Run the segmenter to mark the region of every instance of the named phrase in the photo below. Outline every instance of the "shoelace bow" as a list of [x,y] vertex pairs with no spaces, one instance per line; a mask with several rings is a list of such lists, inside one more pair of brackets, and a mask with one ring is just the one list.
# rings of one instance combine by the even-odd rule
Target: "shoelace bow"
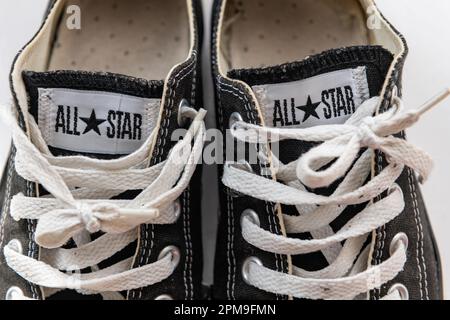
[[[231,128],[233,136],[238,140],[252,144],[293,140],[322,142],[297,160],[283,165],[274,154],[270,154],[276,177],[280,182],[260,176],[242,169],[242,163],[227,163],[224,168],[223,183],[236,192],[265,201],[296,206],[299,216],[282,215],[287,234],[312,233],[313,240],[302,240],[274,234],[260,227],[258,221],[246,215],[241,220],[243,237],[250,244],[262,250],[276,254],[295,255],[321,251],[329,263],[329,267],[316,271],[308,271],[295,266],[291,274],[282,273],[266,268],[262,264],[250,259],[246,270],[248,283],[263,290],[278,294],[310,299],[344,299],[365,298],[368,292],[394,279],[403,269],[406,259],[407,244],[401,241],[392,245],[390,258],[378,265],[371,266],[369,261],[371,245],[363,246],[370,233],[397,217],[405,209],[402,191],[396,182],[406,166],[420,174],[421,181],[426,180],[432,167],[432,158],[403,139],[392,136],[415,124],[423,114],[442,101],[450,94],[447,90],[417,110],[403,112],[403,102],[397,97],[393,97],[393,107],[385,113],[375,115],[381,98],[375,97],[364,102],[344,125],[326,125],[303,129],[281,129],[257,126],[240,121],[235,123]],[[361,204],[370,203],[335,234],[329,225],[350,205]],[[387,158],[388,164],[382,171],[367,181],[372,171],[372,161],[376,150],[382,151]],[[343,177],[342,181],[331,196],[325,196],[306,191],[306,187],[313,188],[326,187]],[[400,293],[394,290],[383,299],[400,299]],[[372,201],[388,190],[387,196],[378,201]],[[259,154],[261,161],[267,161],[268,155]],[[359,156],[362,148],[368,149]]]
[[[17,194],[11,200],[10,214],[15,220],[28,219],[37,220],[35,242],[41,246],[40,261],[24,255],[17,241],[11,241],[3,250],[8,266],[28,281],[42,287],[45,298],[63,289],[73,289],[83,294],[101,293],[107,298],[121,298],[116,292],[145,287],[164,280],[172,274],[179,260],[172,251],[153,263],[132,269],[133,259],[127,259],[100,271],[97,265],[115,254],[137,239],[139,226],[143,224],[171,224],[176,222],[180,209],[177,199],[188,185],[202,153],[205,133],[204,117],[207,111],[185,108],[185,112],[192,122],[184,138],[175,145],[164,162],[148,167],[152,144],[156,134],[156,129],[140,148],[132,154],[116,160],[99,160],[81,156],[55,157],[51,154],[36,123],[30,116],[29,125],[31,141],[10,114],[2,114],[13,128],[13,140],[16,150],[15,166],[18,174],[26,180],[40,184],[49,192],[48,196],[38,198]],[[134,200],[108,200],[128,190],[143,190]],[[78,247],[70,249],[60,248],[72,238]],[[90,234],[101,231],[105,234],[91,242]],[[79,274],[85,268],[91,268],[94,272]],[[64,272],[79,272],[72,275]],[[16,299],[27,299],[23,295]]]

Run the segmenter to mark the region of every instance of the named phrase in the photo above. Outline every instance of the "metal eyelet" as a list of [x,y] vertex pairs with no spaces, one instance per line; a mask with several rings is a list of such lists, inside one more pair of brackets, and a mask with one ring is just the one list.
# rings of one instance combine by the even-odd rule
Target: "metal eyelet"
[[261,260],[255,257],[248,257],[244,262],[242,266],[242,277],[245,283],[249,285],[251,285],[249,281],[249,272],[250,264],[253,263],[254,263],[260,266],[263,266]]
[[388,290],[388,294],[391,294],[395,292],[396,291],[399,293],[401,300],[409,300],[409,292],[405,285],[401,284],[402,283],[398,283],[391,286],[392,287]]
[[14,297],[18,296],[22,297],[24,296],[23,292],[19,287],[13,286],[14,287],[10,287],[6,293],[5,298],[5,300],[18,300]]
[[179,127],[182,127],[186,126],[187,122],[187,118],[183,115],[183,109],[185,108],[189,108],[190,106],[189,102],[185,99],[182,99],[178,107],[177,124],[178,122]]
[[393,255],[394,253],[397,249],[400,244],[403,244],[405,248],[405,252],[407,250],[408,246],[408,237],[405,233],[401,232],[397,234],[396,234],[392,240],[389,249],[390,255]]
[[251,209],[247,209],[242,212],[240,222],[242,228],[244,218],[248,218],[251,222],[258,226],[260,226],[260,222],[258,214],[253,210]]
[[243,119],[239,112],[233,112],[230,117],[229,120],[229,128],[231,129],[236,122],[243,121]]
[[158,257],[158,260],[160,260],[164,258],[168,255],[171,254],[172,256],[172,264],[173,262],[174,266],[177,266],[180,260],[180,251],[178,247],[171,245],[173,246],[168,246],[163,249],[160,253]]
[[170,300],[174,300],[173,297],[167,294],[164,294],[160,295],[153,300],[164,300],[168,301]]
[[13,239],[8,243],[8,247],[9,247],[16,252],[22,254],[23,252],[23,247],[21,243],[18,239]]

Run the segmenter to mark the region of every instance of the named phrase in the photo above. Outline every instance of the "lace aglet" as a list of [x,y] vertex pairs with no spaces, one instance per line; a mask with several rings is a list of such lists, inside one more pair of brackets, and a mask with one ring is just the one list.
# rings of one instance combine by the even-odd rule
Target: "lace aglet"
[[428,101],[420,107],[418,111],[419,115],[422,115],[442,102],[447,99],[450,95],[450,87],[444,90]]

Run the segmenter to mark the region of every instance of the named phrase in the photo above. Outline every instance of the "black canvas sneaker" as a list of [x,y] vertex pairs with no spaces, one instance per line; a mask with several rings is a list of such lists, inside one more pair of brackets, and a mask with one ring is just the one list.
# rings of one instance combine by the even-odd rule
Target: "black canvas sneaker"
[[204,130],[200,76],[201,9],[199,1],[145,1],[82,0],[78,1],[55,1],[51,3],[45,21],[36,36],[18,55],[12,68],[11,83],[15,107],[5,116],[13,130],[14,143],[1,182],[0,248],[0,298],[5,299],[196,299],[201,297],[202,255],[200,224],[200,172],[196,169],[203,143]]
[[218,299],[442,299],[442,291],[439,255],[415,174],[425,180],[431,168],[431,160],[427,154],[413,146],[404,139],[403,131],[415,123],[420,116],[447,96],[448,92],[443,93],[416,111],[404,111],[401,96],[401,74],[407,51],[405,40],[379,12],[373,1],[243,0],[217,0],[214,7],[213,30],[213,74],[216,90],[218,125],[234,143],[224,142],[227,161],[222,167],[221,207],[215,268],[214,297]]

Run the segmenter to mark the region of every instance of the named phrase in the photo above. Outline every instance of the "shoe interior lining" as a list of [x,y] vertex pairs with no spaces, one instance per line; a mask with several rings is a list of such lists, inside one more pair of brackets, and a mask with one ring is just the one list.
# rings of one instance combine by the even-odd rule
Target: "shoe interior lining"
[[71,13],[65,14],[57,32],[57,36],[49,63],[49,70],[76,70],[110,72],[148,79],[165,79],[171,68],[186,59],[190,50],[189,19],[186,1],[174,0],[155,1],[141,0],[74,0],[66,5],[78,5],[81,10],[81,30],[72,30],[68,28],[66,22],[70,17]]
[[256,68],[276,65],[288,62],[297,61],[329,49],[355,45],[366,45],[370,43],[368,30],[366,26],[366,16],[358,0],[273,0],[269,1],[255,0],[228,0],[222,33],[221,54],[227,65],[227,69]]

